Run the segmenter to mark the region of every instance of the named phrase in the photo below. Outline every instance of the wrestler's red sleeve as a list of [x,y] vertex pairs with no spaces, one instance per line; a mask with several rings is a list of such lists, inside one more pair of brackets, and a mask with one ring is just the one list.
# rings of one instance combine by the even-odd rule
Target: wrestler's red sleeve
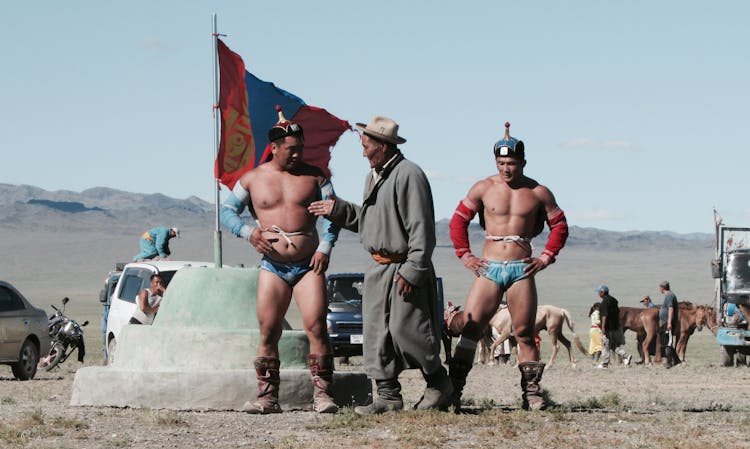
[[545,248],[540,256],[541,259],[547,264],[553,263],[555,261],[555,257],[564,246],[569,234],[567,222],[564,212],[558,208],[547,216],[547,223],[550,229],[549,237]]
[[471,253],[468,232],[468,228],[469,224],[478,211],[478,207],[476,203],[468,198],[464,198],[459,203],[454,213],[449,225],[450,231],[450,235],[457,257],[461,258],[464,254]]

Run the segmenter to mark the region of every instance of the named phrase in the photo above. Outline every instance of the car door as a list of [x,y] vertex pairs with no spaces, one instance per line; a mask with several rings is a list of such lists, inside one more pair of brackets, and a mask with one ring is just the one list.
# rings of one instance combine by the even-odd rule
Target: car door
[[112,334],[117,338],[122,327],[128,323],[136,306],[136,298],[139,291],[145,286],[149,286],[149,281],[152,271],[145,268],[137,267],[128,267],[122,274],[115,290],[115,294],[110,299],[110,308],[107,323],[108,334]]
[[23,341],[28,333],[30,323],[30,319],[26,312],[25,305],[23,301],[16,292],[3,285],[0,285],[0,360],[13,361],[17,359]]

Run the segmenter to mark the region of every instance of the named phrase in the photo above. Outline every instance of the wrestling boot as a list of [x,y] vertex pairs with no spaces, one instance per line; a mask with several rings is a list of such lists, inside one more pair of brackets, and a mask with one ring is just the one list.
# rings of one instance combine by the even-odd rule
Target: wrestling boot
[[523,405],[523,410],[543,410],[548,406],[541,392],[539,384],[544,370],[545,364],[541,362],[526,362],[518,364],[521,374],[521,382]]
[[419,410],[439,409],[444,411],[447,410],[452,401],[453,385],[444,367],[441,366],[436,372],[430,375],[422,373],[427,385],[422,397],[414,406],[414,409]]
[[313,410],[318,413],[336,413],[339,409],[332,397],[333,372],[334,370],[333,356],[331,354],[323,355],[310,354],[307,358],[308,365],[311,373],[314,390],[313,399]]
[[268,357],[257,357],[254,362],[258,384],[258,391],[257,400],[252,403],[249,401],[244,404],[243,411],[253,414],[262,414],[281,413],[281,408],[278,401],[280,380],[280,360]]
[[457,414],[461,412],[461,398],[468,374],[472,368],[476,347],[476,343],[471,340],[461,337],[456,347],[454,354],[449,363],[449,375],[453,389],[450,399],[450,403],[454,408],[454,412]]
[[366,406],[358,406],[354,408],[354,412],[359,415],[367,415],[380,414],[398,411],[403,409],[403,400],[400,393],[401,386],[397,379],[376,380],[376,384],[378,397],[374,399],[372,403]]

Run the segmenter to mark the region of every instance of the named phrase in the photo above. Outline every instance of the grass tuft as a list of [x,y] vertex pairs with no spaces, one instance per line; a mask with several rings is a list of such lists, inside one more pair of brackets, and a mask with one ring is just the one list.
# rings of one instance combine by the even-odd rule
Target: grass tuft
[[56,427],[60,427],[69,429],[73,429],[78,431],[90,428],[86,422],[82,421],[75,417],[67,417],[57,416],[52,421],[52,425]]
[[154,413],[154,422],[159,425],[164,426],[187,426],[188,422],[181,417],[176,411],[169,410],[165,411]]
[[617,393],[608,393],[601,396],[594,397],[561,405],[558,407],[565,410],[574,411],[601,410],[605,409],[618,411],[622,410],[622,401],[620,397]]

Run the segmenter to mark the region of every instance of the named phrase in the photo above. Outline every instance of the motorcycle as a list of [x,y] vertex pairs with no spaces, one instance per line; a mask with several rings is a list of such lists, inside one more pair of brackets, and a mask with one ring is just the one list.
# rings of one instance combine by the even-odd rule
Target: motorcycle
[[48,329],[52,341],[50,350],[48,355],[41,360],[40,367],[46,371],[50,370],[67,359],[75,349],[78,349],[78,361],[82,363],[84,361],[85,349],[82,327],[86,326],[89,322],[87,320],[80,324],[65,315],[65,306],[69,301],[69,297],[62,298],[63,310],[58,309],[55,305],[51,306],[56,312],[49,317]]

